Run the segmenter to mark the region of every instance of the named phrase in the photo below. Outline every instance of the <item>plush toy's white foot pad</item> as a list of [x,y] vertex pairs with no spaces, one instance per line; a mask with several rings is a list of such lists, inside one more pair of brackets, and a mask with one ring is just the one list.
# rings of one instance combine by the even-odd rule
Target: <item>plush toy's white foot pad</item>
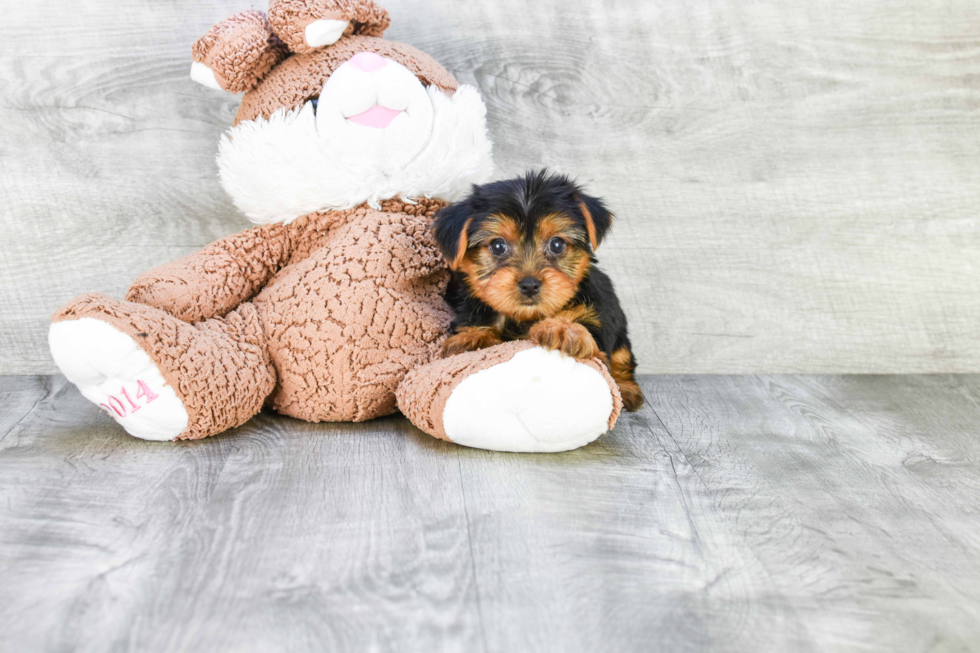
[[516,452],[554,452],[571,450],[588,444],[607,431],[614,404],[611,391],[605,378],[595,369],[557,352],[538,347],[517,353],[509,360],[478,372],[460,382],[447,400],[443,414],[443,427],[447,436],[455,443],[482,449]]
[[187,428],[188,414],[183,404],[148,355],[128,336],[107,323],[92,317],[53,323],[49,332],[49,346],[55,361],[68,380],[75,384],[85,398],[102,407],[130,434],[141,439],[162,441],[173,440]]
[[349,24],[349,21],[321,19],[322,20],[315,20],[306,27],[304,33],[305,39],[308,45],[315,48],[334,44],[342,37]]

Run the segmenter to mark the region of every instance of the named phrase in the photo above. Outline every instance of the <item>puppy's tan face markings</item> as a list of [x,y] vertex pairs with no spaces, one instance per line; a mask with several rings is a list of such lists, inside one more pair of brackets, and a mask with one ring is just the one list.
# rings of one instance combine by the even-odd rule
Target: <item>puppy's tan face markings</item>
[[532,321],[555,315],[575,296],[579,284],[588,271],[591,261],[589,252],[580,245],[588,236],[570,217],[560,214],[552,214],[537,220],[533,233],[526,233],[518,221],[506,215],[494,215],[484,220],[469,240],[467,249],[459,265],[473,294],[495,310],[518,321]]

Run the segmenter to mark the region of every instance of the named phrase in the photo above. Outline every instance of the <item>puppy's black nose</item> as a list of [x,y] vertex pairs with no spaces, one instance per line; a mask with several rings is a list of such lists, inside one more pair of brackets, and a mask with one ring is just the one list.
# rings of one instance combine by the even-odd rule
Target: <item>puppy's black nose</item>
[[536,278],[532,276],[527,276],[518,283],[519,289],[523,295],[530,297],[536,295],[539,291],[542,283]]

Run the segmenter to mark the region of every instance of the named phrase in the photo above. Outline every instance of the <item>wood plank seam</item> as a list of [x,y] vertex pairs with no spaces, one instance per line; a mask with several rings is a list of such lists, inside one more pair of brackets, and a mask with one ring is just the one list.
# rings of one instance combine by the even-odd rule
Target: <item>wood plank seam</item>
[[29,410],[12,426],[4,432],[0,438],[0,443],[3,443],[8,435],[15,432],[17,430],[32,416],[43,402],[51,396],[51,392],[50,383],[48,385],[48,390],[45,395],[39,398],[34,402]]
[[456,445],[456,450],[457,466],[464,516],[467,532],[468,548],[470,559],[470,567],[476,593],[477,611],[479,618],[481,639],[484,653],[489,653],[481,595],[477,571],[470,520],[467,503],[460,456],[460,445]]

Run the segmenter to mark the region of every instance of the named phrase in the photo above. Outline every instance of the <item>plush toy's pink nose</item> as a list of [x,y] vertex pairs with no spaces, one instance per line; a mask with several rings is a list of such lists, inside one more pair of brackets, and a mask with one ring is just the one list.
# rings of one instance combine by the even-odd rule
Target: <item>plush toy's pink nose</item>
[[387,65],[387,61],[382,57],[377,54],[370,52],[361,52],[353,57],[349,60],[352,65],[364,72],[373,72],[382,69]]

